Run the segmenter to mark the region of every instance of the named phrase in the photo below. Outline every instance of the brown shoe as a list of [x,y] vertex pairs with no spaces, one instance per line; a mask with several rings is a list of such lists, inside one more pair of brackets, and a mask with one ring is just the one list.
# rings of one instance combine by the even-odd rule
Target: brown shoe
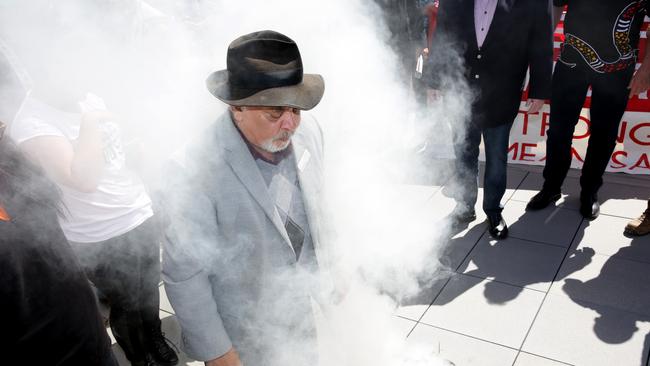
[[628,223],[625,229],[625,234],[633,236],[641,236],[650,233],[650,209],[649,207],[642,215]]

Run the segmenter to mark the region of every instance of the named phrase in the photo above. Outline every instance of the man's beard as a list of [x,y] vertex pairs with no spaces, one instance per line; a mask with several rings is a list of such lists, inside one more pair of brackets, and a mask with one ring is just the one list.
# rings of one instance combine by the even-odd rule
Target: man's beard
[[[271,153],[276,153],[284,150],[290,145],[293,132],[286,131],[282,131],[278,133],[278,134],[267,140],[262,142],[259,147],[265,151]],[[278,142],[282,142],[279,145]]]

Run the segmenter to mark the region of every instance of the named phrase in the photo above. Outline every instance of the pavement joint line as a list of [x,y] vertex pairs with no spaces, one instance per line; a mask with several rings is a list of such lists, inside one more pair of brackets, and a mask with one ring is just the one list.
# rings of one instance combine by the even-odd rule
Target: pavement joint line
[[[631,219],[635,219],[636,217],[617,215],[617,214],[601,212],[599,216],[607,216],[615,218],[619,218],[631,220]],[[568,206],[565,206],[564,203],[554,207],[566,210],[579,212],[579,208],[572,207]],[[509,202],[511,199],[511,201],[523,203],[527,203],[529,201],[513,198],[509,199]],[[602,205],[604,203],[608,201],[606,200],[601,202],[599,199],[599,203]],[[596,221],[597,219],[593,220]]]
[[424,316],[428,311],[431,307],[435,301],[446,287],[453,277],[454,276],[450,276],[445,282],[444,284],[438,292],[434,297],[423,313],[420,316],[417,321],[417,324],[420,324],[420,322]]
[[[549,290],[545,291],[544,291],[515,284],[507,282],[500,280],[492,279],[485,277],[481,277],[481,276],[456,272],[456,274],[474,278],[479,279],[481,279],[497,283],[528,290],[537,292],[541,293],[545,293]],[[549,287],[550,289],[550,284]]]
[[432,328],[433,328],[456,334],[459,335],[476,340],[494,345],[506,348],[517,352],[517,348],[515,348],[511,346],[509,346],[496,342],[481,338],[460,332],[449,329],[442,327],[426,323],[418,323]]
[[167,314],[174,316],[176,316],[175,314],[165,310],[161,308],[159,308],[159,310]]
[[419,323],[415,320],[399,315],[395,315],[395,317],[408,321],[413,323],[413,325],[407,333],[405,337],[406,340],[415,329],[418,325]]
[[622,261],[627,262],[631,262],[639,264],[648,265],[650,265],[650,262],[637,260],[630,258],[613,255],[604,254],[604,253],[595,252],[595,256],[596,255],[603,257],[612,258]]
[[509,235],[509,237],[531,243],[538,244],[555,247],[565,248],[569,248],[571,247],[571,243],[570,242],[569,246],[558,244],[557,244],[535,240],[525,238],[511,235]]
[[506,202],[510,201],[514,196],[515,194],[519,189],[530,173],[531,172],[525,172],[525,174],[519,183],[516,188],[513,189]]
[[[424,316],[426,314],[433,304],[444,290],[454,276],[453,275],[446,279],[444,284],[435,296],[426,309],[421,315],[417,321],[417,324],[420,324],[420,322]],[[455,275],[462,264],[463,264],[469,255],[474,249],[483,236],[486,234],[486,231],[484,230],[480,237],[476,241],[472,247],[467,253],[460,263],[453,272]],[[425,322],[421,324],[426,324]]]
[[573,243],[582,227],[582,225],[585,219],[581,217],[581,220],[578,225],[574,233],[569,246],[566,250],[565,254],[554,275],[551,281],[551,285],[544,295],[535,315],[532,320],[524,337],[519,347],[517,355],[512,365],[514,366],[519,355],[522,351],[522,349],[535,323],[548,296],[553,283],[555,283],[558,275],[562,267],[568,256],[571,249]]
[[523,351],[521,351],[517,356],[515,360],[515,364],[517,359],[521,353],[525,354],[530,355],[548,360],[559,363],[565,365],[570,366],[574,366],[576,365],[572,364],[562,361],[545,356],[529,352]]
[[648,354],[646,358],[646,366],[649,366],[650,364],[650,352],[648,352]]

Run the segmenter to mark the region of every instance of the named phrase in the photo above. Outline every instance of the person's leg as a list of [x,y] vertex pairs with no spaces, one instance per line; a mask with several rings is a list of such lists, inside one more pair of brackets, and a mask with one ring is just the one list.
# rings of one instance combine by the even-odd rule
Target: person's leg
[[161,330],[161,323],[159,315],[159,295],[160,269],[160,236],[156,218],[151,218],[132,231],[125,239],[127,245],[137,259],[137,267],[132,269],[137,275],[137,286],[139,290],[134,295],[136,300],[142,328],[143,340],[147,350],[160,365],[175,365],[178,361],[177,355],[168,345]]
[[477,200],[478,186],[478,165],[479,147],[481,139],[481,129],[471,121],[467,123],[466,128],[462,128],[454,131],[455,169],[455,190],[457,193],[454,198],[458,204],[473,210]]
[[552,193],[559,193],[563,182],[570,167],[572,158],[571,149],[574,131],[584,103],[589,85],[588,79],[582,71],[570,68],[558,61],[554,71],[552,85],[552,95],[550,109],[550,119],[546,147],[547,153],[545,167],[543,172],[544,180],[543,190]]
[[146,354],[142,339],[140,314],[136,311],[137,302],[131,294],[138,291],[133,279],[132,270],[137,267],[137,257],[125,250],[121,236],[99,243],[77,245],[75,250],[84,266],[88,277],[107,300],[110,307],[109,321],[113,335],[129,360],[135,364],[143,363],[146,358]]
[[602,177],[616,145],[616,140],[620,122],[626,108],[629,96],[628,85],[632,75],[631,71],[600,75],[594,78],[592,85],[592,92],[590,137],[580,180],[582,190],[580,198],[596,200],[596,194],[602,183]]
[[495,218],[499,216],[502,211],[501,200],[506,190],[507,178],[507,153],[512,122],[495,127],[483,129],[483,138],[485,146],[485,155],[486,161],[484,179],[484,188],[483,209],[486,214]]

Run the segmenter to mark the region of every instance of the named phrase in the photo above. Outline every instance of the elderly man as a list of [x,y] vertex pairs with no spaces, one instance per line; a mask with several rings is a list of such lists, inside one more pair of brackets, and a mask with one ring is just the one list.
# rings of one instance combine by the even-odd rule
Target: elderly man
[[169,224],[163,262],[163,277],[167,294],[180,322],[184,349],[188,355],[209,365],[315,365],[317,361],[311,299],[323,257],[317,238],[323,143],[321,131],[315,120],[301,115],[301,111],[311,109],[319,103],[325,90],[321,75],[304,74],[299,51],[294,41],[274,31],[261,31],[240,37],[230,44],[227,56],[227,69],[212,73],[207,80],[208,91],[230,107],[172,166],[170,177],[181,177],[170,184],[166,196]]

